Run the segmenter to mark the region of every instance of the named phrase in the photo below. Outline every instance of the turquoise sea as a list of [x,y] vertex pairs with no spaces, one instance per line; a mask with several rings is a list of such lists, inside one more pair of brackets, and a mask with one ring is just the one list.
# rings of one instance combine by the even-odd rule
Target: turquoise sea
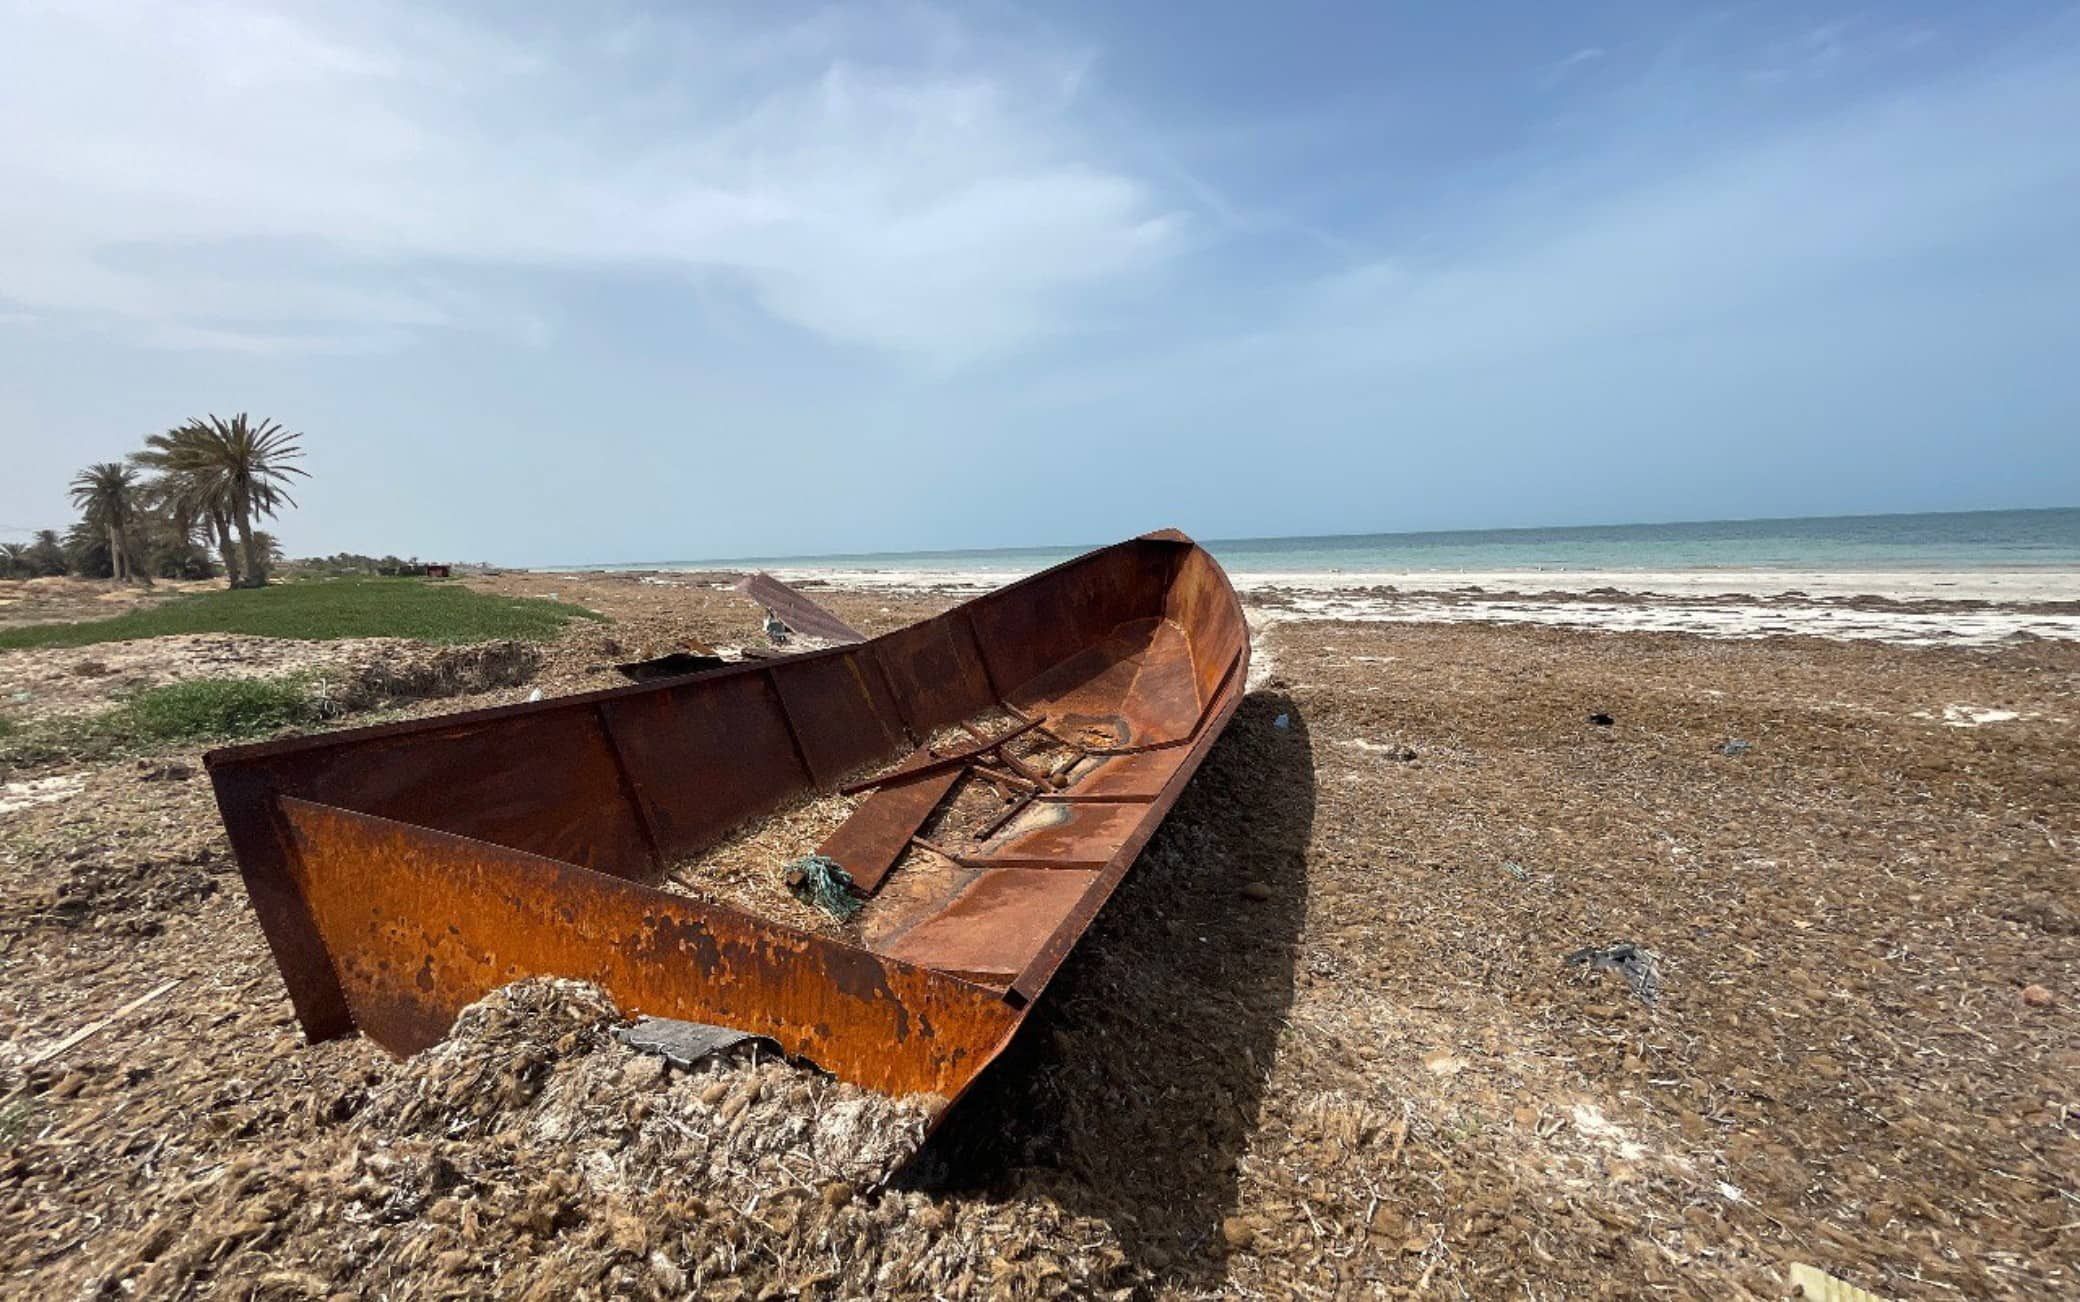
[[[2080,508],[1852,516],[1732,521],[1249,539],[1200,539],[1232,573],[1514,570],[1788,569],[1825,571],[1891,569],[2080,568]],[[635,563],[609,568],[759,568],[1029,573],[1111,540],[1092,540],[1082,545],[987,550],[727,558]]]

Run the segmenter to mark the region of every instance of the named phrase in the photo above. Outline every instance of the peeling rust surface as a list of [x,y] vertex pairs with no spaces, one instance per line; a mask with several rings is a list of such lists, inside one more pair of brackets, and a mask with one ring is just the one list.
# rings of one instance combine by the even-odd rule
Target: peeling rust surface
[[329,950],[358,1027],[392,1051],[407,1055],[444,1038],[460,1008],[505,984],[528,976],[553,975],[596,982],[628,1013],[706,1022],[765,1037],[841,1076],[884,1092],[955,1094],[1003,1044],[1017,1017],[995,994],[929,970],[555,861],[291,798],[282,802],[299,865],[299,883]]

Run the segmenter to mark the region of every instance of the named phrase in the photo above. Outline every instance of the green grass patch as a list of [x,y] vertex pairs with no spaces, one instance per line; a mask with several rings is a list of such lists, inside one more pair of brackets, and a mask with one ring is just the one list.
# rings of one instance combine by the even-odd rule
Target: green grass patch
[[0,733],[0,773],[66,762],[96,762],[188,743],[251,739],[321,723],[325,719],[312,674],[298,674],[269,679],[210,678],[180,681],[132,694],[113,710],[91,716],[58,718],[31,724],[16,722]]
[[142,691],[99,722],[118,737],[153,741],[255,737],[319,719],[307,679],[295,676],[271,679],[193,679]]
[[0,631],[0,649],[77,646],[178,634],[231,633],[307,640],[364,637],[401,637],[439,643],[462,643],[504,638],[542,641],[553,637],[574,618],[603,619],[596,613],[571,604],[540,599],[503,597],[480,593],[454,583],[402,578],[355,577],[310,580],[246,589],[187,595],[105,620],[37,625]]

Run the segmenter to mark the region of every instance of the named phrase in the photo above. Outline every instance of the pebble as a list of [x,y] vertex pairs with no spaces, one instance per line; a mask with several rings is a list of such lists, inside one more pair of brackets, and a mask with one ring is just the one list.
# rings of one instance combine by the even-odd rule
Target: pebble
[[1271,887],[1265,883],[1257,881],[1253,881],[1241,887],[1241,894],[1247,899],[1258,902],[1270,901],[1273,894]]
[[2021,993],[2022,1000],[2027,1006],[2040,1008],[2052,1006],[2054,999],[2053,993],[2043,985],[2034,983],[2025,987]]

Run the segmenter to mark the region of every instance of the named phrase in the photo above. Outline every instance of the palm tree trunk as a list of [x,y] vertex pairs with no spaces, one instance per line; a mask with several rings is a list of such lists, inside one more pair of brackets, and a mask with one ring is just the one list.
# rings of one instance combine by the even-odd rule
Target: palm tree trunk
[[244,561],[244,586],[259,587],[265,585],[265,575],[262,558],[257,555],[250,507],[241,502],[238,517],[239,532]]
[[119,531],[112,523],[105,527],[110,555],[113,581],[119,584],[126,582],[125,564],[123,540]]
[[222,511],[212,511],[211,519],[221,562],[225,570],[229,587],[234,588],[240,586],[240,574],[228,517]]

